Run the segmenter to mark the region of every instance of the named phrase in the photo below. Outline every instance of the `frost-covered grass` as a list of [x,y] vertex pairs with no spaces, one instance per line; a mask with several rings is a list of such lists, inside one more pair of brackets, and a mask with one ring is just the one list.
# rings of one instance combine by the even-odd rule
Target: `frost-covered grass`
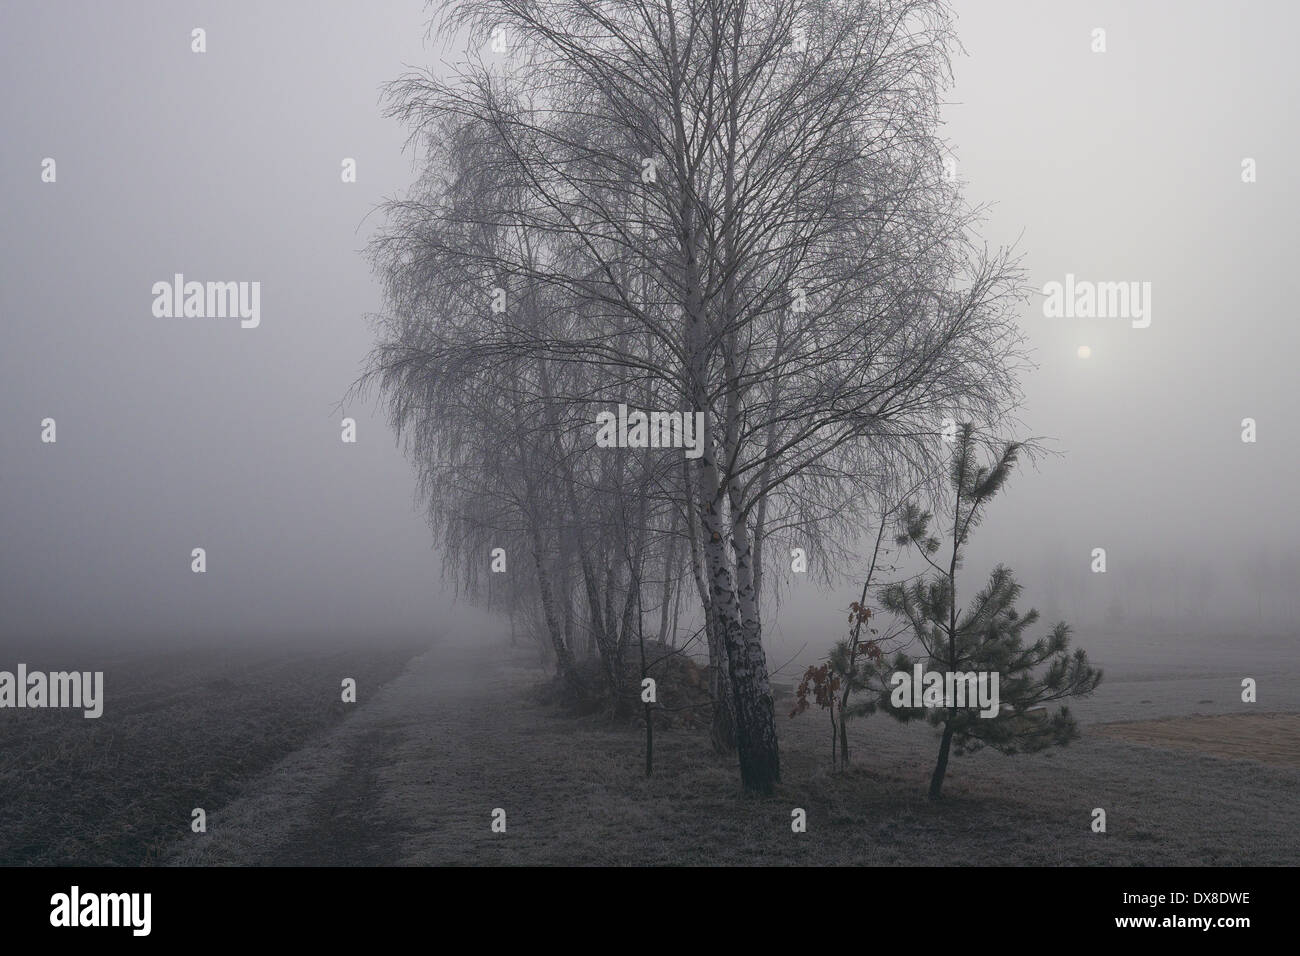
[[[847,773],[830,770],[828,722],[820,712],[789,719],[778,703],[784,780],[775,796],[761,800],[741,795],[733,763],[714,757],[703,734],[679,730],[657,733],[655,777],[643,777],[643,736],[634,729],[565,716],[538,702],[531,689],[546,675],[497,649],[442,647],[415,659],[404,674],[332,732],[291,755],[212,821],[209,835],[180,840],[168,858],[179,863],[612,864],[1293,865],[1300,861],[1300,769],[1139,745],[1087,729],[1099,721],[1241,710],[1233,675],[1115,679],[1081,709],[1084,739],[1049,755],[1007,757],[986,752],[952,760],[942,803],[927,802],[924,791],[937,749],[932,730],[878,716],[851,725],[854,765]],[[1282,700],[1280,678],[1270,710],[1298,709],[1295,693]],[[808,833],[791,832],[791,810],[807,811]],[[1107,833],[1091,832],[1092,810],[1106,809]],[[507,833],[491,832],[492,810],[506,810]]]
[[0,667],[12,670],[18,660],[35,669],[104,670],[103,716],[85,720],[80,710],[3,709],[0,717],[0,865],[139,865],[157,861],[168,846],[190,835],[191,811],[200,806],[213,818],[279,760],[341,722],[348,713],[339,689],[344,676],[356,679],[362,701],[395,675],[419,648],[412,644],[370,646],[260,647],[246,643],[240,647],[135,650],[109,653],[71,648],[5,650]]

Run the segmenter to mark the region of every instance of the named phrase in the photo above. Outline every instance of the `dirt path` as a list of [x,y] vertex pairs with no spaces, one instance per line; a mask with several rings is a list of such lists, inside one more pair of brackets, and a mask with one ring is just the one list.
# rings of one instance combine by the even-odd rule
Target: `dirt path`
[[[482,851],[463,838],[471,818],[488,838],[491,811],[502,798],[486,759],[510,749],[509,738],[520,729],[509,720],[520,711],[502,699],[526,686],[527,676],[479,649],[438,646],[413,659],[402,674],[365,701],[365,688],[358,688],[358,711],[338,728],[284,759],[250,791],[208,819],[208,834],[195,834],[173,850],[168,862],[189,865],[378,865],[410,862],[413,854],[440,862],[470,862]],[[462,838],[445,841],[449,817]]]

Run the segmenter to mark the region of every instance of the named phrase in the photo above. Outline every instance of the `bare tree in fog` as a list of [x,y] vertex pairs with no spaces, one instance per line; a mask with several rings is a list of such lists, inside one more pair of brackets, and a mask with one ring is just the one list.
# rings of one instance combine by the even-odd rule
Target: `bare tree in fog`
[[[588,625],[603,645],[624,647],[648,566],[691,556],[714,676],[715,742],[735,741],[744,786],[765,793],[779,777],[779,758],[761,620],[768,543],[797,544],[826,563],[843,558],[868,523],[870,492],[932,468],[944,415],[998,424],[1016,397],[1017,336],[1007,315],[1019,299],[1018,274],[1005,253],[986,255],[970,237],[975,214],[942,176],[943,147],[935,129],[951,39],[946,8],[929,0],[827,2],[519,0],[468,0],[445,4],[444,29],[508,38],[505,64],[474,56],[450,79],[411,74],[391,86],[393,113],[409,124],[426,154],[426,172],[409,199],[389,206],[390,226],[377,245],[377,263],[388,284],[390,313],[372,368],[398,421],[417,415],[435,457],[448,394],[460,380],[471,397],[509,381],[492,405],[510,407],[529,440],[521,460],[552,518],[529,527],[573,539],[544,541],[534,551],[575,554],[587,602]],[[593,448],[595,414],[618,404],[703,413],[702,453],[681,471],[672,454]],[[432,373],[441,384],[438,401],[412,402]],[[503,291],[510,304],[499,312],[485,306],[489,288]],[[471,420],[475,406],[453,397],[457,420]],[[510,468],[495,455],[482,468]]]
[[[529,554],[546,633],[560,676],[576,688],[574,582],[579,579],[587,600],[586,645],[597,652],[616,708],[623,707],[624,652],[630,640],[643,567],[654,546],[673,552],[649,532],[666,514],[665,495],[652,498],[651,489],[667,464],[647,456],[596,456],[590,417],[582,417],[579,395],[596,389],[588,364],[558,361],[528,346],[566,321],[586,322],[581,302],[561,298],[555,286],[511,278],[513,263],[523,261],[534,274],[543,268],[532,260],[556,251],[520,225],[522,197],[509,181],[492,178],[492,141],[474,141],[448,126],[430,147],[439,156],[417,194],[442,204],[441,218],[419,198],[390,205],[390,230],[374,246],[391,309],[380,321],[380,339],[364,384],[376,383],[389,399],[390,417],[420,469],[422,491],[456,583],[481,598],[486,555],[496,546],[513,555]],[[567,264],[552,260],[549,268],[559,270]]]

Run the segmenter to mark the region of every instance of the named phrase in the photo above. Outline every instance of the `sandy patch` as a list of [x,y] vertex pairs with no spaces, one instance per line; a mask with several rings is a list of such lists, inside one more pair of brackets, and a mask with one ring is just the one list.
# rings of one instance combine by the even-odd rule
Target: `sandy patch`
[[1187,716],[1153,720],[1093,725],[1090,732],[1150,746],[1169,747],[1198,751],[1221,757],[1257,760],[1266,763],[1290,767],[1300,767],[1300,713],[1269,713],[1254,715]]

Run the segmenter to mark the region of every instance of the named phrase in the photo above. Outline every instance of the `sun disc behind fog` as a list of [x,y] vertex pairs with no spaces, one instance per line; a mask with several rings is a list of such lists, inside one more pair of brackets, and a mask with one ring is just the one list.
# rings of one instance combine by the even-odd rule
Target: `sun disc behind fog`
[[1081,359],[1090,359],[1092,352],[1090,346],[1086,345],[1080,345],[1077,349],[1077,356]]

